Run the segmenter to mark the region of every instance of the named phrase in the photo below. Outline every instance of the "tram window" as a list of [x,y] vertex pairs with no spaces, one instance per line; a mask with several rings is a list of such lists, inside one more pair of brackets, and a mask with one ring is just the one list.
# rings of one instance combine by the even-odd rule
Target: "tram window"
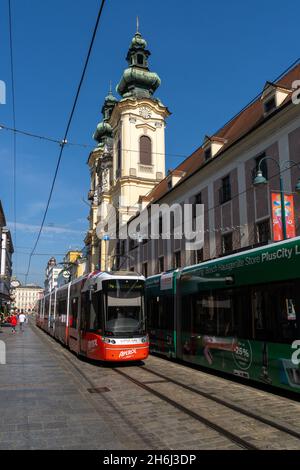
[[78,314],[79,298],[77,297],[75,297],[71,299],[71,312],[70,325],[71,327],[76,329],[77,327]]
[[221,336],[232,336],[237,334],[237,321],[232,294],[233,293],[224,291],[225,292],[208,293],[195,295],[191,297],[191,307],[190,305],[191,317],[185,315],[185,320],[183,323],[184,326],[189,328],[192,334],[207,334]]
[[286,282],[282,283],[277,283],[254,287],[252,295],[253,327],[253,339],[266,340],[277,342],[289,343],[298,337],[297,313],[296,292],[296,286],[294,282]]
[[148,301],[148,306],[147,310],[148,312],[148,316],[147,320],[148,328],[167,329],[174,329],[174,305],[173,296],[163,296],[151,298]]
[[45,304],[45,313],[44,317],[47,318],[48,318],[49,312],[49,298],[47,298]]
[[[66,300],[60,300],[58,303],[58,314],[60,318],[61,323],[63,318],[64,319],[65,319],[67,314],[67,304]],[[65,320],[64,321],[65,323]]]
[[147,320],[148,328],[158,328],[159,326],[159,316],[158,311],[159,301],[159,297],[149,297],[147,303]]
[[272,320],[272,316],[274,317],[275,312],[271,309],[270,300],[268,292],[265,290],[256,289],[253,293],[252,303],[253,313],[253,333],[254,339],[261,340],[272,340],[273,338],[272,324],[276,325],[275,324],[274,318]]
[[228,289],[201,293],[182,297],[182,326],[184,330],[192,334],[203,334],[221,336],[225,337],[238,336],[244,338],[248,338],[251,331],[251,317],[250,310],[249,293],[243,289]]
[[173,329],[174,327],[174,304],[173,297],[171,296],[162,296],[164,297],[160,298],[159,306],[158,311],[159,309],[159,327],[162,329]]
[[92,300],[90,306],[89,328],[91,330],[99,330],[103,328],[103,313],[102,296],[101,292],[97,292],[92,295]]
[[90,305],[89,298],[89,292],[83,292],[81,296],[81,314],[80,318],[81,318],[80,322],[80,326],[81,330],[86,330],[89,319],[89,309]]

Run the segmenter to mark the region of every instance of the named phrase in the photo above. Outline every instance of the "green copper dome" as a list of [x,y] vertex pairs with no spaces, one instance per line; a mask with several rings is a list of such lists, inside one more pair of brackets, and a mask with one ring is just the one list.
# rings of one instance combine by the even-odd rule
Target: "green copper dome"
[[93,139],[99,143],[99,147],[101,144],[108,143],[112,138],[112,128],[108,121],[109,121],[114,107],[118,101],[113,95],[110,87],[109,93],[105,98],[102,110],[103,117],[103,121],[98,124],[95,132],[93,135]]
[[111,90],[110,90],[108,95],[105,98],[105,103],[106,105],[113,104],[117,103],[118,102],[117,98],[113,95]]
[[145,49],[147,47],[147,43],[146,40],[142,38],[141,34],[138,32],[136,32],[136,33],[132,40],[131,44],[130,49],[135,48],[141,48]]
[[152,72],[143,70],[136,68],[127,68],[124,72],[120,82],[117,88],[118,93],[124,98],[133,96],[138,97],[150,97],[160,85],[161,81],[158,75]]
[[108,122],[102,121],[102,122],[98,124],[95,132],[93,136],[93,139],[100,143],[103,137],[112,137],[112,128],[110,124]]
[[132,97],[139,98],[145,97],[150,98],[161,83],[159,76],[155,73],[149,71],[148,64],[148,58],[151,54],[149,50],[146,49],[147,43],[138,30],[133,38],[126,57],[129,67],[125,70],[121,79],[116,89],[119,94],[124,98]]

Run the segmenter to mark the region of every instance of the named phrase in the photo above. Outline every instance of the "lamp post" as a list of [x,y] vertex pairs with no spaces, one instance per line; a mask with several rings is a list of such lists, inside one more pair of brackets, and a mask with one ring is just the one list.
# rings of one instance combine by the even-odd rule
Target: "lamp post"
[[[255,187],[261,185],[268,183],[266,179],[262,174],[261,165],[263,161],[268,160],[272,160],[277,166],[279,170],[280,193],[281,209],[282,231],[284,241],[287,237],[286,228],[285,204],[284,196],[283,181],[281,173],[284,168],[289,168],[293,166],[297,166],[300,170],[300,165],[292,160],[287,160],[280,164],[272,157],[266,156],[260,160],[258,167],[257,173],[253,183]],[[300,195],[300,178],[299,178],[295,187],[295,192]]]

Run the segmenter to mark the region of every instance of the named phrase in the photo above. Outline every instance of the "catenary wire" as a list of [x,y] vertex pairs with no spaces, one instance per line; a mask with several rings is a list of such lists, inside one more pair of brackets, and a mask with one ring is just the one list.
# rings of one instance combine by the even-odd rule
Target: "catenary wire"
[[32,257],[38,244],[44,225],[49,207],[53,192],[64,149],[67,139],[69,131],[77,104],[82,85],[84,80],[87,68],[92,50],[98,28],[100,20],[105,3],[106,0],[102,0],[98,13],[92,36],[89,47],[85,62],[79,83],[77,89],[75,97],[69,118],[67,124],[63,140],[62,140],[56,167],[46,207],[44,213],[41,225],[33,248],[29,256],[28,266],[25,278],[25,283],[27,283]]
[[[10,127],[0,123],[0,129],[10,131],[24,135],[30,137],[48,141],[61,145],[63,141],[61,140],[46,136],[36,134],[26,131]],[[223,128],[229,124],[232,121],[242,112],[246,109],[258,99],[262,95],[259,93],[246,105],[237,113],[226,122],[222,127]],[[289,71],[296,65],[300,62],[300,58],[297,58],[294,62],[276,77],[272,80],[275,82],[279,80]],[[82,143],[69,142],[65,142],[65,145],[76,146],[94,149],[95,145],[88,144]],[[190,155],[182,154],[175,154],[159,152],[152,152],[155,154],[178,157],[179,158],[189,158],[194,152]],[[138,152],[140,150],[122,148],[123,151]],[[214,134],[218,134],[220,130],[219,128]]]

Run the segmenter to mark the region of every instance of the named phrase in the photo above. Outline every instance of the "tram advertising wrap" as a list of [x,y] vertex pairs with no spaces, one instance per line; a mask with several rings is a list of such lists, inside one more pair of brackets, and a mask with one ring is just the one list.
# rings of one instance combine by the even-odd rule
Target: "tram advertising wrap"
[[[280,242],[205,262],[168,273],[168,283],[160,281],[165,274],[148,278],[146,282],[146,300],[151,351],[242,377],[298,392],[300,391],[300,237]],[[170,283],[170,273],[173,279]]]

